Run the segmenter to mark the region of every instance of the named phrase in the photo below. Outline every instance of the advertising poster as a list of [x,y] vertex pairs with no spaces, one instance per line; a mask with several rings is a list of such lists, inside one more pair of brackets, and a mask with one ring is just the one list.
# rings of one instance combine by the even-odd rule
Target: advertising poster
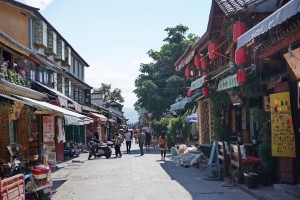
[[271,111],[272,138],[272,156],[281,157],[296,157],[295,140],[291,110],[290,99],[290,92],[284,92],[282,93],[278,93],[270,95]]
[[43,116],[43,141],[46,142],[50,142],[54,140],[55,130],[54,121],[54,117],[52,116]]

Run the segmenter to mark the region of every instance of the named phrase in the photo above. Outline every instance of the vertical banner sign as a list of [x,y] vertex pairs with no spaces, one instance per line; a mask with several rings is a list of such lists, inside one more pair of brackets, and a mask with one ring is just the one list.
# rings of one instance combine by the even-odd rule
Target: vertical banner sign
[[46,142],[50,142],[54,140],[55,127],[54,124],[54,117],[52,116],[43,116],[43,141]]
[[14,143],[14,132],[13,121],[11,120],[9,120],[9,140],[10,144]]
[[291,112],[290,96],[290,92],[284,92],[282,93],[270,94],[271,112],[272,135],[272,156],[283,157],[296,157],[295,141],[295,137],[293,128],[293,124]]

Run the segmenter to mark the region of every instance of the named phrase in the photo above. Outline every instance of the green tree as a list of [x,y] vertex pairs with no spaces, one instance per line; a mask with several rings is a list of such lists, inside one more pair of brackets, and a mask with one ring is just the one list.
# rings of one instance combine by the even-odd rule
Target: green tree
[[122,95],[121,94],[121,90],[117,88],[116,87],[113,91],[111,88],[111,84],[109,84],[101,83],[101,87],[99,88],[94,89],[94,93],[98,93],[96,92],[102,93],[104,102],[116,101],[120,103],[123,103],[124,101],[124,99]]
[[149,57],[154,61],[148,64],[140,63],[140,74],[135,81],[135,88],[134,93],[137,95],[138,99],[135,105],[136,110],[140,110],[142,108],[154,114],[154,118],[160,118],[163,114],[175,100],[178,95],[183,95],[187,92],[184,87],[183,73],[175,70],[174,64],[184,52],[188,46],[196,42],[198,37],[193,34],[185,35],[188,30],[188,27],[182,25],[178,25],[173,28],[166,28],[165,30],[168,36],[163,40],[165,42],[159,51],[149,50],[147,53]]

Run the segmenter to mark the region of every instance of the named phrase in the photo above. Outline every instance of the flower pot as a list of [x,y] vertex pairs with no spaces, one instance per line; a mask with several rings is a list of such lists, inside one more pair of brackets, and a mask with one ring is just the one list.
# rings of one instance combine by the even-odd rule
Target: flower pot
[[244,173],[244,179],[246,184],[249,189],[252,189],[257,188],[258,184],[258,174],[254,173]]

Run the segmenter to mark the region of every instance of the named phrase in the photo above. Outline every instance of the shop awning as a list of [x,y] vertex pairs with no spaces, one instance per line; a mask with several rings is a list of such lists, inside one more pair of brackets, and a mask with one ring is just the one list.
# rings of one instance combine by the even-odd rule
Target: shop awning
[[46,102],[40,101],[25,97],[17,96],[19,95],[13,95],[16,97],[26,102],[29,102],[32,106],[42,110],[45,110],[53,113],[59,115],[64,116],[66,124],[67,125],[82,125],[92,123],[93,121],[92,119],[88,117],[72,111],[66,109]]
[[100,119],[101,121],[106,122],[107,120],[107,119],[104,115],[96,113],[91,112],[92,115]]
[[67,103],[67,101],[69,101],[73,103],[75,107],[75,110],[79,112],[82,112],[82,106],[70,98],[66,96],[60,92],[54,89],[44,85],[43,84],[36,81],[34,81],[35,83],[44,88],[47,90],[51,91],[52,92],[58,96],[58,100],[60,104],[66,107],[68,106]]
[[284,22],[288,19],[300,12],[300,1],[298,0],[292,0],[286,4],[266,18],[265,19],[238,38],[237,45],[237,49],[244,46],[245,45],[253,39],[258,36],[264,33],[275,26],[280,24]]
[[173,103],[170,107],[170,110],[173,111],[184,109],[185,105],[190,102],[194,101],[196,99],[203,94],[199,93],[196,93],[191,97],[187,97],[179,101],[174,104]]

